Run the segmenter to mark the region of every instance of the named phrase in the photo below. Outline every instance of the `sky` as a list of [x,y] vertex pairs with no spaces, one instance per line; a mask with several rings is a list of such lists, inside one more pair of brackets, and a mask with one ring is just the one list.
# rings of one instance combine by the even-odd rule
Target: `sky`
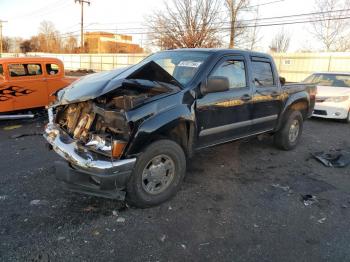
[[[80,5],[72,0],[0,0],[0,19],[9,21],[3,25],[3,36],[29,38],[38,33],[40,23],[44,20],[53,22],[56,28],[64,37],[68,31],[79,37],[80,29]],[[84,5],[84,23],[86,30],[107,29],[109,31],[113,30],[118,33],[131,34],[135,43],[144,45],[147,37],[145,34],[140,34],[137,28],[146,27],[145,20],[156,10],[161,10],[164,6],[164,0],[90,0],[91,6]],[[311,28],[309,24],[299,24],[293,25],[261,27],[258,34],[262,38],[259,47],[259,51],[267,51],[272,38],[278,31],[282,29],[290,34],[291,38],[291,42],[289,51],[295,51],[313,46],[317,46],[317,42],[311,38],[310,33]],[[314,0],[283,0],[282,1],[264,5],[264,3],[275,2],[272,0],[251,0],[251,5],[259,5],[259,18],[282,16],[313,12]],[[252,16],[243,13],[242,19],[248,19]]]

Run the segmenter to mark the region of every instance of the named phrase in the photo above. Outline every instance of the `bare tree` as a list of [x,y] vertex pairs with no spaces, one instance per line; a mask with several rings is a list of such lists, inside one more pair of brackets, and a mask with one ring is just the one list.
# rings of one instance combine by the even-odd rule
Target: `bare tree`
[[61,50],[61,39],[59,33],[56,29],[53,23],[49,21],[42,21],[40,25],[38,37],[39,41],[40,51],[45,52],[60,52]]
[[220,25],[219,0],[171,0],[173,1],[164,2],[165,6],[165,10],[161,11],[156,11],[151,17],[148,22],[150,31],[149,36],[153,44],[157,45],[163,49],[182,48],[186,47],[190,48],[201,47],[217,47],[221,45],[221,41],[219,35]]
[[260,34],[260,28],[258,27],[259,15],[259,7],[257,7],[254,11],[254,23],[252,27],[246,28],[246,32],[242,35],[245,41],[242,43],[240,43],[240,46],[249,50],[255,50],[259,47],[258,46],[262,39],[262,37]]
[[350,14],[349,8],[350,0],[316,0],[315,3],[315,11],[319,13],[315,20],[320,20],[311,24],[313,29],[311,32],[315,37],[315,38],[321,42],[325,51],[345,51],[349,50],[350,44],[349,34],[350,24],[348,19],[344,19],[344,17],[348,17]]
[[287,52],[289,48],[291,38],[289,34],[287,33],[282,29],[283,30],[280,30],[272,40],[271,43],[269,47],[272,52]]
[[5,53],[9,52],[9,51],[11,48],[11,39],[8,37],[3,37],[2,40],[2,44],[3,52]]
[[76,37],[72,36],[74,35],[69,35],[66,39],[64,45],[64,51],[68,53],[74,53],[76,52],[78,47],[78,43]]
[[229,48],[233,48],[236,46],[240,36],[242,36],[246,30],[246,29],[239,20],[240,15],[243,10],[248,8],[249,6],[250,0],[225,0],[225,6],[227,10],[229,15],[230,25],[230,37]]

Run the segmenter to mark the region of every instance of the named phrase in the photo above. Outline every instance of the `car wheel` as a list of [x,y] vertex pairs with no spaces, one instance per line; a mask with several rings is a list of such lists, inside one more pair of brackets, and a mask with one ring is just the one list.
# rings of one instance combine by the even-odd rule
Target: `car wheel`
[[295,148],[299,141],[302,133],[303,125],[303,117],[300,111],[289,111],[281,128],[274,136],[274,141],[276,146],[281,149],[286,150],[290,150]]
[[126,199],[128,203],[134,206],[142,208],[158,205],[168,200],[176,194],[180,187],[186,172],[186,160],[184,152],[180,146],[177,143],[170,140],[159,140],[149,145],[141,154],[138,158],[131,176],[127,184],[127,190]]
[[346,123],[350,123],[350,110],[349,108],[349,110],[347,118],[343,121]]

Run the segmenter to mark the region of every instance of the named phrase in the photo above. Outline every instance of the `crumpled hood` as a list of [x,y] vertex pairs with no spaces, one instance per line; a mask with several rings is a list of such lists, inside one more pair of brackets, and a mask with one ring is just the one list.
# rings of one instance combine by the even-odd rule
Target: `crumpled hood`
[[113,91],[122,86],[124,81],[128,79],[140,79],[166,83],[181,87],[181,85],[166,71],[156,63],[152,61],[145,63],[140,63],[133,66],[89,75],[82,78],[74,82],[70,85],[58,92],[57,97],[57,102],[54,106],[86,101],[93,99]]
[[326,97],[343,96],[350,95],[350,88],[344,87],[325,86],[317,86],[317,97]]

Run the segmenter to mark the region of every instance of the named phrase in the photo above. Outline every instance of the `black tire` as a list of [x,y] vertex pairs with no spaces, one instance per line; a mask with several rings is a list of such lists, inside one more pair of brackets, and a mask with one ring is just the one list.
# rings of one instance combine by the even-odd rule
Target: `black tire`
[[345,123],[350,123],[350,110],[349,110],[347,118],[345,119],[344,120]]
[[[127,184],[126,190],[127,188],[126,200],[130,205],[141,208],[145,208],[158,205],[168,200],[176,194],[182,183],[186,170],[186,158],[183,150],[176,142],[164,139],[155,142],[146,147],[145,149],[138,158],[131,176]],[[162,158],[163,155],[167,160],[171,159],[172,163],[172,179],[165,188],[160,193],[151,193],[147,192],[145,183],[149,181],[143,177],[144,170],[148,169],[149,164],[154,168],[153,162],[149,162],[157,158]],[[150,178],[153,178],[153,173],[150,172]],[[165,172],[168,173],[169,169]],[[157,182],[151,182],[155,184]],[[159,182],[160,185],[163,182]]]
[[[274,142],[277,147],[283,150],[291,150],[295,148],[299,141],[302,133],[303,127],[303,117],[300,111],[296,111],[292,110],[287,113],[287,114],[281,128],[274,136]],[[298,133],[291,136],[290,132],[294,132],[296,120],[298,124]],[[293,127],[293,131],[292,130]]]

